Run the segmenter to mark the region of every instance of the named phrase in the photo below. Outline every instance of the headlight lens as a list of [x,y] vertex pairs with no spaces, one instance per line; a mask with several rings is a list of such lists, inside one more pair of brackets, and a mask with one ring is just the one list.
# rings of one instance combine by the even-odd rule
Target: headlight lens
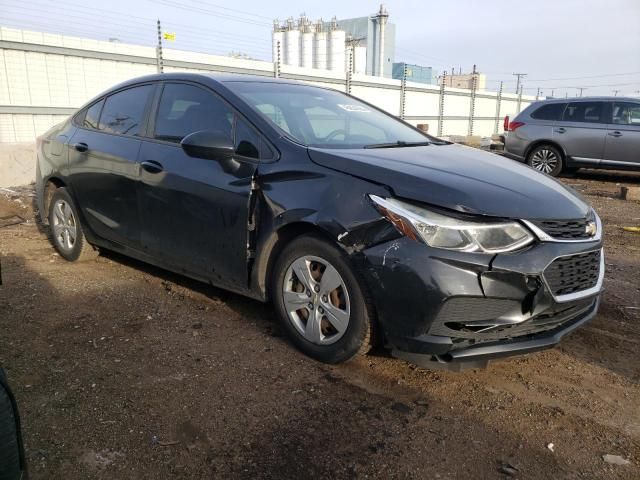
[[451,217],[392,198],[384,198],[373,195],[369,195],[377,209],[404,235],[415,240],[419,240],[433,247],[459,251],[496,253],[513,251],[529,244],[534,240],[534,236],[523,226],[516,221],[486,222],[463,220]]

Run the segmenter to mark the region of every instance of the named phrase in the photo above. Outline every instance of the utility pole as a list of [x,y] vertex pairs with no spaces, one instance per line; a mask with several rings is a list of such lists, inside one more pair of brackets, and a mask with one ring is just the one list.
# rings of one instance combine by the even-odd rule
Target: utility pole
[[552,89],[551,92],[551,97],[554,98],[554,93],[555,89]]
[[579,91],[579,97],[582,97],[583,95],[583,91],[587,89],[587,87],[576,87]]
[[521,78],[522,78],[528,75],[525,73],[513,73],[513,75],[517,77],[516,93],[518,93],[520,90],[521,82]]
[[157,21],[157,25],[158,43],[156,49],[157,71],[159,73],[163,73],[163,66],[162,43],[162,34],[161,23],[159,19]]
[[517,105],[517,113],[520,113],[521,109],[522,96],[523,90],[523,85],[521,85],[518,92]]
[[621,91],[617,89],[615,90],[613,90],[614,96],[618,96],[616,95]]
[[540,88],[538,87],[536,95],[536,101],[539,100],[540,94]]

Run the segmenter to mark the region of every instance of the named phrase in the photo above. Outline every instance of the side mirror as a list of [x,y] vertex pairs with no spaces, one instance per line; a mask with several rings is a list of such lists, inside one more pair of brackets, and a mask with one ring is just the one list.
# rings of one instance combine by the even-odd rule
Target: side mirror
[[183,138],[180,144],[185,153],[191,157],[215,160],[221,160],[233,157],[235,153],[233,142],[231,138],[219,131],[209,130],[204,130],[192,133]]

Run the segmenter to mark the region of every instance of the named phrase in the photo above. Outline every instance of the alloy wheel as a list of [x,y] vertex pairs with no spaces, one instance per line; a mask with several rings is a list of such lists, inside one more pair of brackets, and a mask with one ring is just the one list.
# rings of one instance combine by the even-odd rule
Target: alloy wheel
[[283,286],[283,300],[289,319],[298,332],[309,342],[319,345],[329,345],[339,340],[345,333],[349,324],[350,312],[350,304],[349,295],[344,281],[337,270],[327,261],[319,257],[307,255],[299,258],[292,262],[286,273]]
[[75,245],[77,237],[77,223],[71,206],[64,199],[58,199],[55,203],[53,209],[52,228],[55,241],[64,251],[72,251]]
[[539,171],[549,174],[554,171],[558,164],[559,159],[557,155],[552,151],[548,149],[544,148],[537,151],[533,156],[531,162],[531,167]]

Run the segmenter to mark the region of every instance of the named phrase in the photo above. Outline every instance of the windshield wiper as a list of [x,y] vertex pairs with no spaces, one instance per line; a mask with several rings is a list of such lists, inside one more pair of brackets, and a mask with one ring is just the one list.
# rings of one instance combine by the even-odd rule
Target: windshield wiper
[[426,146],[432,144],[433,142],[426,141],[422,142],[413,142],[398,141],[390,143],[386,143],[372,144],[366,145],[362,148],[368,149],[379,148],[398,148],[407,147],[422,146]]

